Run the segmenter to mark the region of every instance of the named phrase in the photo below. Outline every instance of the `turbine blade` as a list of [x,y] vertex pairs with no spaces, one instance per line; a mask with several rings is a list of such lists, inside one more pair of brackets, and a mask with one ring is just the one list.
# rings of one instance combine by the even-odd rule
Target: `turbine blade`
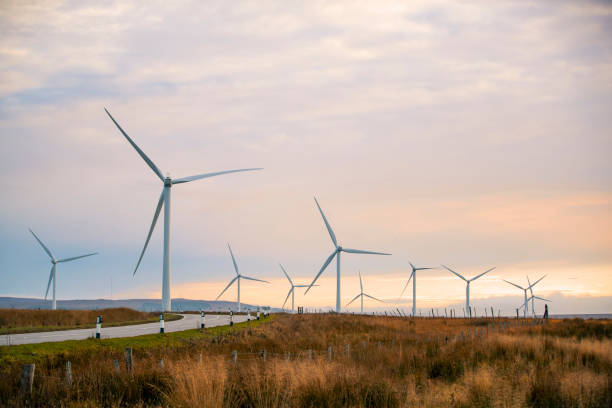
[[316,196],[314,199],[322,217],[326,226],[332,241],[335,247],[337,247],[338,246],[336,237],[333,231],[318,202],[316,198]]
[[533,292],[532,288],[533,286],[530,282],[529,278],[527,275],[528,285],[529,285],[528,288],[529,289],[532,296],[533,298]]
[[45,297],[45,301],[47,298],[48,294],[53,277],[53,267],[52,265],[49,277],[48,285],[46,290]]
[[429,267],[420,267],[418,268],[414,268],[417,270],[428,270],[435,269],[437,268]]
[[318,273],[315,277],[314,279],[308,287],[304,294],[307,294],[308,292],[326,268],[336,255],[338,251],[334,251],[327,259]]
[[49,257],[53,260],[55,259],[53,255],[50,250],[46,247],[34,232],[30,229],[29,230],[41,246],[46,253],[47,253]]
[[530,288],[534,286],[544,278],[547,276],[546,274],[544,275],[532,284],[531,283]]
[[239,277],[239,270],[233,254],[230,244],[228,242],[228,246],[232,260],[235,270],[236,273]]
[[134,276],[140,264],[146,250],[157,221],[160,212],[164,202],[164,191],[163,189],[158,202],[158,204],[155,211],[152,223],[147,236],[144,246],[142,250],[136,266],[133,273]]
[[401,298],[405,292],[405,291],[407,288],[411,279],[412,279],[414,274],[414,269],[410,276],[408,280],[401,293],[399,298],[401,299]]
[[295,286],[292,281],[288,274],[287,273],[285,269],[282,265],[282,264],[279,263],[279,265],[285,275],[289,281],[292,286]]
[[216,300],[218,300],[224,293],[238,278],[238,276],[237,276],[233,278],[229,283],[217,297]]
[[359,270],[359,274],[360,284],[361,291],[363,294],[363,290],[362,279],[360,271]]
[[468,280],[461,275],[454,271],[448,267],[444,265],[442,265],[443,267],[449,271],[462,279],[467,282]]
[[482,273],[471,279],[469,280],[472,281],[473,281],[488,273],[496,268],[497,267],[494,267]]
[[[293,285],[293,287],[300,288],[306,287],[310,287],[310,285]],[[314,286],[320,286],[318,285],[311,285]]]
[[534,298],[540,300],[548,302],[552,302],[551,300],[544,298],[536,296],[534,296]]
[[172,180],[172,184],[179,184],[197,180],[231,173],[251,171],[257,170],[261,170],[264,168],[248,168],[244,169],[238,169],[222,171],[218,172],[208,173],[197,175],[176,179]]
[[162,172],[159,169],[152,161],[135,143],[127,134],[116,121],[105,107],[105,111],[110,118],[127,140],[138,153],[141,157],[149,166],[159,178],[163,181],[164,179]]
[[361,295],[362,294],[358,294],[358,295],[354,297],[351,301],[346,304],[345,307],[349,306],[351,303],[358,299]]
[[523,288],[520,286],[504,279],[501,280],[506,281],[504,282],[508,283],[522,290],[525,290],[525,288]]
[[384,301],[369,295],[364,293],[363,295],[371,299],[378,301],[382,303],[386,303]]
[[284,309],[284,307],[291,294],[292,290],[293,292],[293,286],[289,291],[285,300],[282,305],[281,309]]
[[58,260],[57,262],[67,262],[82,258],[91,256],[99,254],[97,252],[95,253],[90,253],[88,254],[75,257],[67,258]]
[[362,254],[366,254],[385,255],[390,255],[392,254],[379,252],[368,251],[353,249],[346,248],[342,248],[342,251],[349,253]]
[[270,283],[267,281],[263,280],[250,277],[242,275],[240,275],[241,278],[249,280],[262,282],[266,283]]

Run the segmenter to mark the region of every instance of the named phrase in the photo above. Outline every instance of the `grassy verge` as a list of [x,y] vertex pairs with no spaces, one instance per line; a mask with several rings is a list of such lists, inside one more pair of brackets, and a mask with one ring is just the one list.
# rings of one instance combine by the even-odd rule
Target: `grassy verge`
[[[84,324],[68,326],[34,326],[22,327],[0,328],[0,335],[20,334],[69,330],[80,329],[88,329],[97,327],[95,323],[91,323],[89,324]],[[116,322],[104,322],[102,327],[113,327],[144,324],[158,322],[159,320],[159,316],[152,316],[147,319],[122,321]],[[178,320],[182,318],[181,315],[168,313],[164,315],[165,322]]]
[[191,341],[202,340],[233,333],[244,329],[253,328],[272,320],[272,316],[256,321],[237,323],[232,327],[226,326],[213,327],[202,330],[196,329],[160,334],[153,334],[122,338],[104,339],[68,340],[68,341],[18,345],[0,347],[0,366],[25,363],[36,363],[43,362],[48,363],[58,360],[66,360],[71,359],[78,360],[87,356],[103,354],[115,355],[123,352],[125,348],[130,347],[135,351],[154,351],[160,348],[166,348],[181,345]]

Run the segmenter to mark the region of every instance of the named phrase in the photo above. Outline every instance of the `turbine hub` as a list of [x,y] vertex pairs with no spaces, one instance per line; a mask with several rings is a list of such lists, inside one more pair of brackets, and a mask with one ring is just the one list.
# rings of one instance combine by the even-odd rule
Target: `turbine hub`
[[343,249],[341,245],[338,245],[337,250],[339,252],[341,252]]
[[52,264],[55,264],[53,265],[57,264],[57,260],[53,259],[51,260]]
[[168,176],[164,179],[164,187],[171,187],[172,183],[172,179]]

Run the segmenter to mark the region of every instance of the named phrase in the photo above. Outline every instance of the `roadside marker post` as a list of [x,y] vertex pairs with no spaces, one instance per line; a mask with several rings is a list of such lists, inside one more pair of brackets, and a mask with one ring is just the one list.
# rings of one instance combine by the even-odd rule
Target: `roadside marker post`
[[100,315],[97,316],[96,327],[96,339],[100,339],[101,337],[101,327],[102,319]]
[[165,330],[164,318],[164,314],[163,311],[160,315],[160,334],[163,334]]

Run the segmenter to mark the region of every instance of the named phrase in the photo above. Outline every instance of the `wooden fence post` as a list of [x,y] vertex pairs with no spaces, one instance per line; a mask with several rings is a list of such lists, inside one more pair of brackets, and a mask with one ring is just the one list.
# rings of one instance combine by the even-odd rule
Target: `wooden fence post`
[[332,347],[330,346],[328,346],[328,360],[331,360],[332,358]]
[[261,358],[264,363],[266,360],[266,353],[265,349],[261,351]]
[[71,387],[73,382],[72,373],[71,363],[72,362],[68,361],[66,363],[66,382],[69,387]]
[[345,346],[345,352],[347,357],[350,356],[350,344],[347,343]]
[[120,367],[119,362],[116,358],[114,361],[113,359],[114,370],[115,374],[119,374],[120,370]]
[[35,364],[27,364],[23,367],[22,371],[20,388],[22,393],[24,393],[28,396],[30,396],[32,392],[35,368]]
[[126,348],[125,351],[126,366],[126,370],[130,373],[132,373],[133,369],[132,349],[133,348]]
[[237,351],[235,350],[233,350],[232,355],[232,360],[234,364],[237,362]]
[[308,358],[309,360],[312,359],[312,349],[308,349]]

